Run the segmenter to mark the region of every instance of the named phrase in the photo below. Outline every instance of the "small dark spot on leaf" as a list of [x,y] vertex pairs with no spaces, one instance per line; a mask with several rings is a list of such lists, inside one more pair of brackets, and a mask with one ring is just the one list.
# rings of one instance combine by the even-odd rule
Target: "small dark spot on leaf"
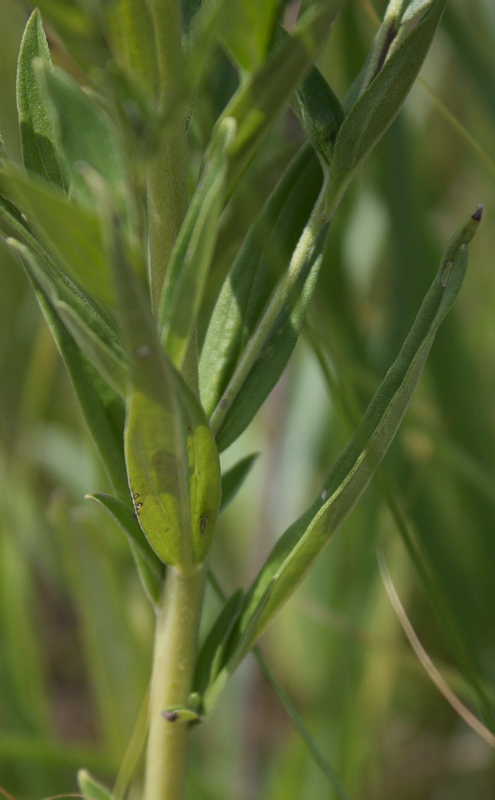
[[208,522],[208,515],[201,515],[200,520],[200,533],[203,534],[206,529]]
[[140,510],[138,509],[142,508],[143,504],[144,503],[141,502],[137,503],[135,507],[136,507],[136,510]]
[[133,495],[133,499],[136,499],[140,497],[141,496],[137,493],[136,493],[134,494]]
[[220,408],[222,408],[222,409],[227,407],[227,400],[228,399],[224,398],[220,401]]

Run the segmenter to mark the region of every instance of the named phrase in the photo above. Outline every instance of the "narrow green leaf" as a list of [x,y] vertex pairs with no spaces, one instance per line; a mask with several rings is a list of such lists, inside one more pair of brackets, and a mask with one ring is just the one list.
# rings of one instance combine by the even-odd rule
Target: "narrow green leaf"
[[318,203],[305,229],[286,273],[276,288],[252,336],[248,341],[229,383],[211,418],[211,424],[220,450],[224,450],[242,433],[275,385],[282,373],[296,344],[316,282],[323,257],[328,226],[320,217]]
[[312,59],[317,55],[328,35],[339,4],[324,2],[317,3],[304,15],[292,32],[290,38],[272,53],[263,65],[248,79],[243,83],[225,109],[217,125],[226,117],[232,117],[239,123],[231,151],[231,164],[229,172],[229,184],[233,187],[254,157],[269,129],[288,104],[292,94],[310,67]]
[[302,231],[305,217],[313,206],[321,184],[321,170],[311,148],[306,145],[296,156],[268,199],[252,226],[231,268],[222,288],[210,321],[200,359],[200,388],[202,402],[207,414],[211,415],[219,404],[247,344],[256,329],[277,283],[290,261],[291,254]]
[[[275,24],[278,14],[278,5],[277,0],[266,0],[262,3],[254,3],[250,0],[231,0],[227,6],[222,22],[221,31],[221,37],[229,52],[242,69],[248,72],[252,72],[262,64],[271,45]],[[245,35],[248,30],[250,35]]]
[[431,4],[427,12],[408,36],[401,42],[386,61],[368,87],[350,110],[339,130],[335,144],[327,195],[327,210],[332,214],[354,173],[382,136],[398,114],[420,70],[428,51],[445,7],[446,0],[431,0]]
[[220,510],[223,511],[228,504],[232,501],[250,472],[255,462],[259,456],[259,453],[253,453],[241,459],[235,465],[222,475],[222,498]]
[[131,269],[115,226],[113,231],[112,254],[124,336],[131,366],[125,438],[126,461],[130,486],[139,522],[153,549],[165,563],[187,568],[205,559],[211,543],[220,501],[220,469],[217,449],[206,418],[199,402],[169,361],[159,342],[149,306]]
[[193,21],[195,16],[202,6],[202,0],[181,0],[181,13],[183,32],[187,38]]
[[107,494],[95,493],[86,495],[86,499],[91,499],[103,507],[118,524],[127,538],[141,579],[146,592],[154,604],[158,602],[160,597],[164,575],[163,564],[150,546],[137,521],[135,512],[131,504],[127,504],[118,499]]
[[119,138],[110,121],[73,79],[65,72],[38,61],[35,65],[39,82],[44,88],[53,108],[59,152],[63,158],[70,181],[69,193],[76,201],[93,209],[95,204],[95,192],[85,176],[84,169],[88,166],[104,179],[110,190],[113,202],[121,215],[127,220],[132,219],[133,213],[126,168]]
[[[467,246],[478,226],[481,215],[481,207],[452,238],[444,251],[439,270],[397,358],[371,401],[362,423],[331,469],[320,495],[313,504],[280,538],[247,595],[245,606],[228,661],[218,678],[219,686],[227,680],[228,675],[249,651],[276,613],[304,577],[354,507],[369,483],[393,439],[408,406],[438,329],[453,303],[462,285],[468,259]],[[216,695],[219,689],[213,685],[210,691]]]
[[64,175],[56,145],[54,125],[45,97],[38,84],[33,64],[33,59],[41,59],[45,64],[52,65],[40,13],[36,8],[26,24],[20,48],[17,71],[17,104],[24,166],[60,188],[65,188]]
[[123,396],[125,392],[126,361],[114,322],[108,313],[94,302],[91,297],[73,282],[57,265],[31,233],[17,210],[6,201],[0,198],[0,228],[6,235],[19,240],[28,247],[32,254],[29,268],[67,328],[88,359],[117,393]]
[[[222,665],[228,641],[241,612],[244,600],[244,592],[238,588],[224,604],[217,618],[207,636],[202,646],[197,659],[193,684],[195,691],[201,696],[214,681]],[[209,714],[209,706],[201,709],[205,714]],[[210,703],[213,697],[209,697]]]
[[[311,66],[307,76],[297,90],[292,101],[292,106],[306,135],[322,160],[323,164],[330,163],[333,153],[333,146],[339,129],[344,119],[344,112],[338,99],[317,67]],[[290,35],[280,24],[276,30],[276,40],[281,43],[286,41]]]
[[155,45],[151,20],[145,0],[117,0],[110,7],[108,14],[108,20],[113,50],[117,63],[137,79],[141,87],[149,95],[154,96],[156,88],[157,72]]
[[124,463],[123,442],[123,414],[122,401],[102,379],[96,380],[90,366],[84,359],[79,348],[51,304],[36,278],[36,267],[32,254],[25,246],[10,238],[7,242],[16,250],[26,267],[28,275],[46,320],[51,330],[69,374],[84,417],[116,492],[122,497],[128,494],[127,482]]
[[205,166],[198,185],[192,198],[168,265],[160,303],[159,318],[163,341],[169,357],[176,369],[181,372],[195,326],[215,245],[219,224],[219,218],[223,207],[229,148],[235,133],[235,123],[230,119],[225,119],[216,134],[217,140],[210,152],[210,157]]
[[104,252],[100,224],[96,216],[87,209],[76,205],[70,201],[59,191],[33,176],[28,176],[12,164],[3,162],[0,166],[0,191],[3,196],[17,207],[26,217],[27,221],[46,249],[73,279],[94,297],[106,304],[112,304],[114,293],[109,271]]
[[80,770],[77,775],[77,779],[80,791],[86,800],[113,800],[113,796],[111,791],[98,781],[86,770]]

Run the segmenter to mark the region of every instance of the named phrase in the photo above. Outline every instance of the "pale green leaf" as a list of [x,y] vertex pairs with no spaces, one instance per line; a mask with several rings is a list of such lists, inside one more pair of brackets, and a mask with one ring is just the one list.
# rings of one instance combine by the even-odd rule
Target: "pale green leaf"
[[194,332],[217,236],[220,216],[223,207],[229,148],[235,133],[235,123],[228,117],[217,130],[217,140],[212,148],[178,236],[168,265],[160,303],[159,320],[164,344],[170,359],[176,368],[181,371]]
[[86,770],[80,770],[77,775],[77,779],[80,791],[86,800],[113,800],[113,796],[111,791],[98,781]]
[[57,148],[63,159],[70,180],[69,193],[75,200],[93,209],[95,205],[95,193],[86,176],[88,166],[102,177],[108,186],[114,203],[120,214],[127,220],[132,219],[133,214],[125,164],[119,138],[111,122],[74,80],[62,70],[49,67],[46,63],[37,61],[35,65],[37,70],[39,83],[43,86],[53,110],[53,115],[56,122]]
[[156,88],[157,72],[155,45],[151,20],[146,0],[116,0],[110,7],[107,15],[112,47],[117,63],[134,77],[145,92],[149,95],[154,96]]
[[265,0],[261,3],[250,0],[230,0],[223,16],[220,34],[223,42],[234,60],[246,71],[251,72],[260,66],[264,60],[272,43],[275,23],[278,15],[278,0]]
[[217,679],[218,685],[213,684],[209,690],[215,698],[230,673],[247,653],[277,612],[307,573],[359,500],[389,447],[405,414],[438,329],[453,303],[461,287],[467,264],[467,244],[472,239],[481,217],[481,208],[451,239],[442,257],[440,268],[398,356],[373,398],[360,426],[333,466],[316,501],[280,538],[247,595],[245,606],[227,662]]
[[121,243],[118,228],[114,223],[112,246],[112,254],[124,336],[131,366],[125,438],[126,461],[130,486],[140,525],[157,555],[166,563],[187,568],[205,559],[211,543],[220,501],[220,469],[217,449],[206,418],[198,400],[172,365],[161,347],[147,301],[132,271]]
[[46,99],[38,84],[33,64],[33,59],[40,59],[47,64],[51,64],[48,46],[44,32],[40,12],[36,9],[27,22],[20,48],[17,71],[17,105],[24,166],[60,188],[65,188],[64,174],[57,148],[54,126]]
[[28,176],[12,164],[3,162],[0,166],[0,193],[24,214],[27,222],[43,244],[45,248],[73,279],[91,295],[106,304],[112,304],[114,294],[110,273],[104,251],[100,224],[96,216],[87,209],[76,205],[69,200],[59,191],[34,176]]
[[400,44],[385,62],[374,79],[350,110],[339,130],[335,143],[327,194],[327,202],[328,214],[332,214],[356,170],[378,142],[399,112],[420,70],[429,49],[447,0],[432,0],[430,7],[419,23]]
[[53,335],[68,371],[86,422],[116,492],[122,497],[128,493],[124,461],[123,442],[123,409],[121,400],[101,378],[92,372],[91,366],[86,362],[79,348],[51,304],[36,278],[37,270],[34,258],[27,247],[9,238],[8,243],[17,251],[26,267],[27,272],[43,313]]
[[32,254],[29,268],[67,328],[88,359],[109,384],[123,397],[125,391],[126,361],[114,322],[106,310],[97,305],[93,300],[62,271],[31,233],[17,210],[0,197],[0,227],[6,235],[19,240],[28,247]]

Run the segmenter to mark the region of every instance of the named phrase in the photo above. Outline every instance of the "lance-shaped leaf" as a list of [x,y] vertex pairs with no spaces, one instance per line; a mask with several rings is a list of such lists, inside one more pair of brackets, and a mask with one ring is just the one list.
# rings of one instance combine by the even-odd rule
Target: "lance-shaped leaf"
[[80,770],[77,775],[77,779],[80,791],[86,800],[114,800],[112,792],[97,780],[86,770]]
[[137,79],[141,88],[149,95],[154,96],[156,88],[157,70],[155,46],[152,24],[146,0],[117,0],[109,7],[108,18],[112,48],[118,64]]
[[250,472],[260,453],[253,453],[243,458],[239,461],[222,475],[222,491],[221,510],[223,511],[228,504],[232,501]]
[[193,334],[215,245],[224,198],[229,148],[235,132],[235,122],[227,117],[218,129],[216,136],[217,140],[211,150],[195,192],[192,198],[169,262],[161,298],[159,316],[163,342],[170,359],[180,372]]
[[313,504],[280,538],[247,595],[244,610],[230,646],[230,654],[223,669],[208,690],[205,699],[205,709],[209,709],[229,674],[248,652],[275,615],[307,573],[359,500],[388,449],[404,416],[422,371],[437,331],[453,303],[462,285],[468,258],[467,246],[478,226],[481,215],[481,207],[452,238],[444,251],[438,272],[398,356],[373,398],[360,426],[331,469],[321,493]]
[[257,327],[273,292],[290,261],[291,255],[303,230],[304,222],[315,202],[321,183],[321,170],[311,148],[307,145],[297,155],[277,185],[253,224],[231,268],[222,288],[211,318],[200,359],[200,386],[202,402],[207,413],[212,414],[221,401],[247,344]]
[[127,406],[125,445],[128,476],[135,507],[141,527],[154,550],[164,563],[189,568],[205,559],[211,543],[220,501],[220,469],[217,449],[205,415],[198,400],[172,365],[161,347],[145,296],[132,271],[120,237],[118,224],[115,220],[112,226],[112,254],[124,336],[131,366]]
[[[338,99],[317,67],[312,66],[303,82],[296,92],[291,102],[292,107],[298,118],[306,135],[322,160],[323,164],[330,163],[333,152],[333,146],[339,129],[344,119],[344,111]],[[281,44],[291,35],[280,25],[276,28],[276,41]]]
[[139,525],[130,498],[127,504],[119,499],[106,494],[95,493],[86,495],[87,499],[93,500],[103,507],[118,524],[127,538],[144,588],[151,601],[156,605],[159,601],[163,584],[164,572],[163,564],[150,546]]
[[63,159],[70,180],[69,193],[78,202],[93,208],[97,199],[92,187],[85,176],[84,168],[88,166],[104,179],[110,190],[113,202],[121,215],[127,220],[132,219],[133,215],[132,206],[123,154],[118,136],[110,121],[73,79],[62,70],[51,67],[44,62],[36,62],[39,83],[45,90],[48,100],[51,104],[56,125],[57,149]]
[[231,150],[231,163],[229,171],[229,185],[233,187],[251,162],[269,129],[288,104],[292,94],[304,76],[328,36],[331,24],[337,12],[339,3],[325,1],[316,4],[303,16],[287,41],[274,51],[259,69],[243,83],[225,109],[217,125],[226,117],[233,117],[238,123],[237,132]]
[[116,492],[122,497],[128,493],[124,461],[123,436],[124,415],[122,401],[104,381],[97,375],[86,361],[77,345],[48,299],[36,278],[37,268],[34,257],[27,247],[15,240],[7,239],[8,243],[15,249],[23,262],[43,313],[53,335],[66,366],[87,425]]
[[339,130],[335,143],[327,194],[327,206],[329,214],[332,214],[354,173],[382,136],[398,114],[420,70],[428,51],[445,7],[446,0],[431,0],[430,7],[413,30],[397,47],[380,69],[368,87],[350,110]]
[[[277,18],[278,6],[277,0],[265,0],[261,3],[254,3],[250,0],[231,0],[227,6],[223,17],[221,29],[221,38],[234,60],[246,71],[251,72],[262,64],[271,45],[274,32],[274,26]],[[245,35],[248,30],[250,35]]]
[[193,684],[195,690],[201,697],[209,685],[213,683],[221,668],[229,638],[241,612],[245,593],[239,588],[224,604],[202,646],[197,659]]
[[44,32],[40,12],[36,9],[28,20],[23,36],[20,49],[17,70],[17,105],[24,166],[60,188],[65,188],[64,174],[57,147],[54,126],[45,96],[38,84],[33,64],[33,59],[39,59],[51,66],[51,61],[48,46]]
[[94,302],[92,298],[71,280],[56,264],[37,239],[33,236],[18,211],[4,199],[0,198],[0,228],[4,234],[20,241],[27,246],[32,254],[28,268],[86,357],[115,391],[123,397],[125,390],[126,361],[113,320],[108,313]]
[[211,424],[216,436],[219,448],[223,450],[242,433],[275,385],[287,363],[297,341],[316,282],[321,264],[326,240],[328,225],[321,213],[321,194],[303,232],[286,271],[278,283],[258,320],[255,328],[239,358],[234,371],[211,418]]
[[114,294],[109,270],[103,247],[100,224],[96,216],[87,209],[76,205],[65,197],[62,193],[38,178],[26,175],[12,164],[3,162],[0,166],[0,193],[23,213],[31,229],[54,259],[76,282],[93,296],[106,304],[112,304]]

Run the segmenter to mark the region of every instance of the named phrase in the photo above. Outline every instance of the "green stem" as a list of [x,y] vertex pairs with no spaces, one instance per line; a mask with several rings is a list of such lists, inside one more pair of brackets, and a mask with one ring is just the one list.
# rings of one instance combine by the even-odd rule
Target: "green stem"
[[326,188],[325,183],[307,224],[304,229],[294,252],[288,269],[282,278],[271,298],[266,309],[261,318],[255,331],[249,340],[220,403],[216,407],[210,419],[210,424],[214,435],[218,432],[233,401],[239,392],[262,349],[266,339],[283,308],[303,269],[320,232],[327,223],[329,218],[324,211],[326,196]]
[[[153,310],[157,310],[166,269],[173,246],[185,214],[188,202],[186,133],[184,117],[180,109],[168,120],[161,134],[159,143],[148,163],[146,176],[149,226],[148,234],[149,274]],[[173,92],[183,68],[181,21],[180,5],[178,0],[148,0],[155,33],[159,85],[158,96],[158,112],[162,111]]]
[[206,571],[204,566],[197,566],[193,572],[184,572],[178,567],[168,568],[162,602],[158,608],[150,699],[150,725],[146,759],[145,787],[143,800],[182,800],[185,791],[186,759],[191,723],[178,720],[169,722],[161,713],[166,709],[177,706],[187,706],[193,677],[200,617],[202,606]]

